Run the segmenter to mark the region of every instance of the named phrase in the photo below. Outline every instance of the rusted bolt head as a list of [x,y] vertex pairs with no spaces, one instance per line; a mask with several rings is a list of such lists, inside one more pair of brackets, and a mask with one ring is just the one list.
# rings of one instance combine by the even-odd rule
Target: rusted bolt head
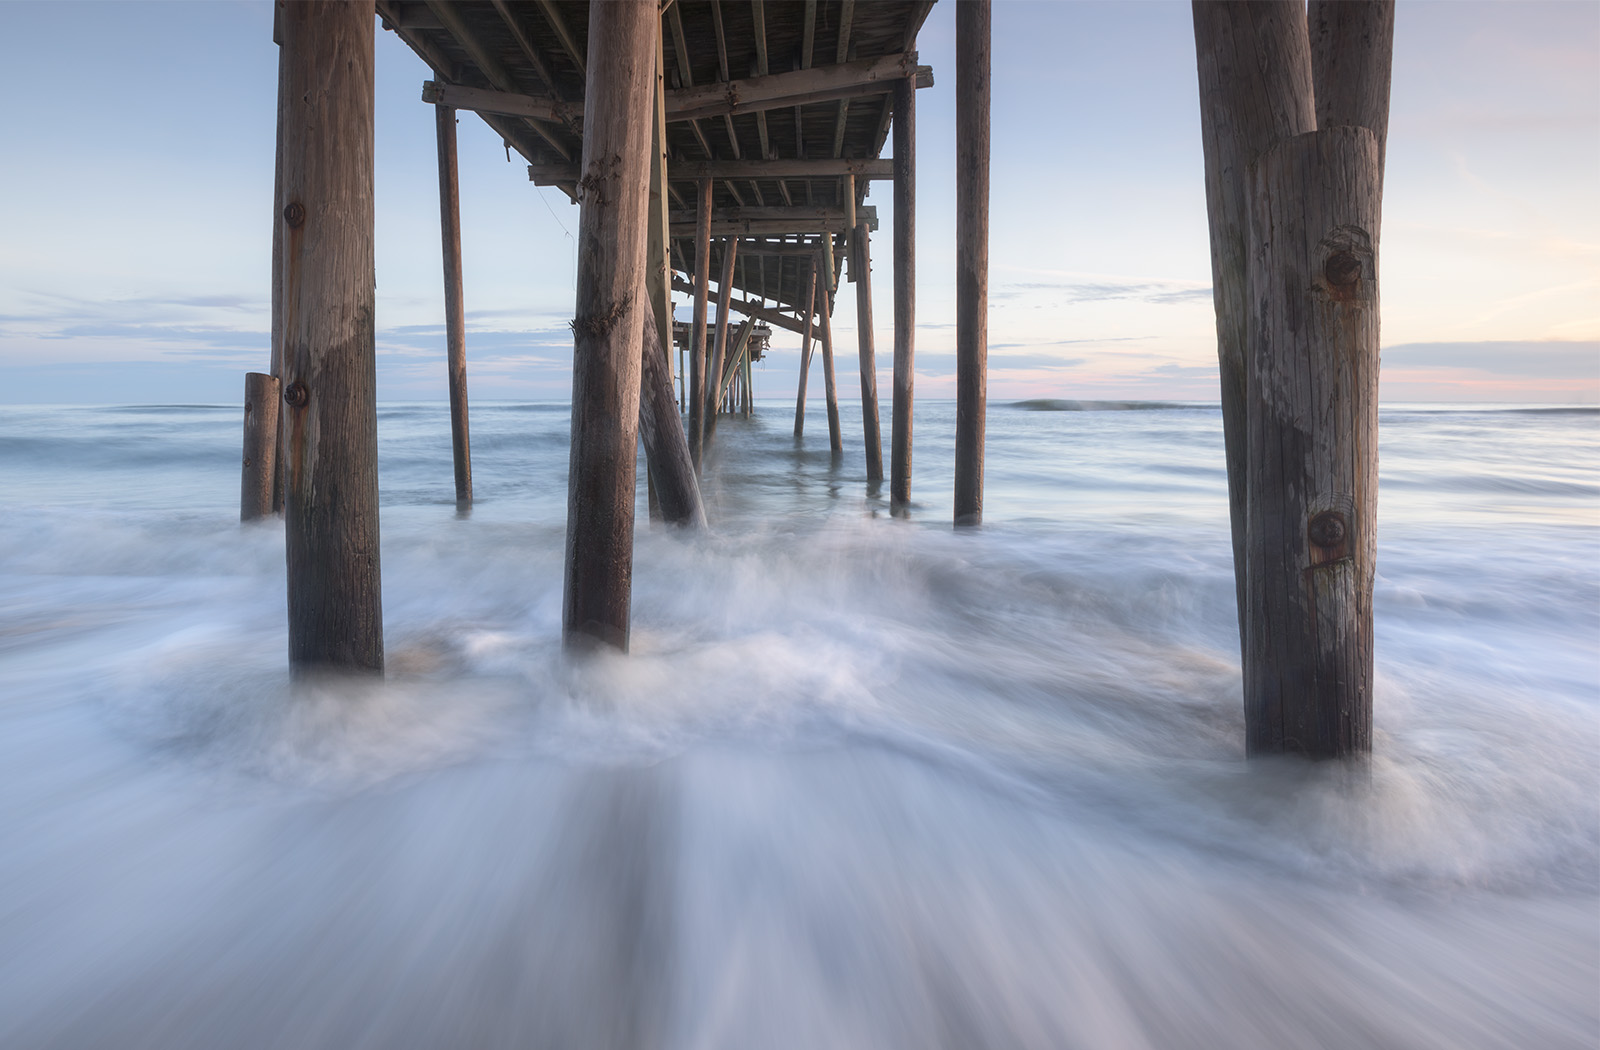
[[292,407],[299,407],[308,403],[309,393],[307,388],[302,381],[297,380],[289,385],[283,392],[283,401]]
[[305,219],[305,210],[301,202],[295,201],[287,205],[284,210],[284,219],[290,228],[297,229],[302,225]]
[[1335,286],[1348,286],[1358,281],[1361,275],[1362,267],[1360,258],[1352,252],[1340,251],[1329,257],[1325,264],[1324,274],[1328,282]]
[[1312,542],[1323,547],[1337,546],[1344,541],[1347,531],[1346,524],[1343,515],[1333,511],[1328,511],[1317,515],[1310,520],[1308,531]]

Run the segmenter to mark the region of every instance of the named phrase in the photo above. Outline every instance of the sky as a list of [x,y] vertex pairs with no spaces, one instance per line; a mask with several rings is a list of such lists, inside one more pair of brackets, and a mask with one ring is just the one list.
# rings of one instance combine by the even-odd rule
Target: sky
[[[238,402],[245,371],[266,370],[276,61],[269,3],[0,3],[0,61],[8,72],[10,104],[0,111],[0,371],[0,402]],[[1383,401],[1600,402],[1600,3],[1399,2],[1380,259]],[[1217,378],[1194,46],[1188,3],[998,2],[994,3],[989,395],[993,398],[1216,400]],[[469,388],[474,399],[568,398],[577,210],[558,190],[532,187],[521,162],[477,117],[462,114],[459,141]],[[428,69],[395,35],[376,29],[377,391],[384,402],[445,397],[443,308],[433,112],[419,97]],[[937,83],[918,93],[917,396],[954,396],[954,8],[936,3],[918,43]],[[880,390],[888,391],[892,339],[891,192],[879,182],[873,278]],[[755,377],[758,397],[794,397],[799,337],[775,329],[772,352]],[[846,392],[857,338],[853,294],[841,294],[833,325]]]

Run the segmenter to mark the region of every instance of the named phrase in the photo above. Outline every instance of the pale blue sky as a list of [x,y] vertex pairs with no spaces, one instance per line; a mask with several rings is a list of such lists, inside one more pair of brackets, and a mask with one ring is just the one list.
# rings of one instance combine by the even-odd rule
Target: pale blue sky
[[[7,3],[0,3],[0,55],[11,86],[0,165],[0,358],[7,378],[0,401],[237,401],[244,371],[265,368],[276,52],[268,3]],[[1398,10],[1382,255],[1384,399],[1600,401],[1600,3],[1401,3]],[[1193,43],[1187,3],[996,3],[990,395],[1214,399],[1216,379]],[[461,165],[470,388],[475,398],[567,397],[575,210],[558,191],[535,189],[481,121],[462,117]],[[443,397],[442,309],[432,110],[418,99],[427,68],[391,34],[377,32],[377,218],[380,399]],[[952,395],[953,7],[936,4],[919,45],[938,82],[919,94],[919,394]],[[884,183],[873,194],[883,220],[874,273],[880,365],[889,366],[891,197]],[[797,338],[780,332],[757,384],[760,396],[793,397]],[[847,294],[834,325],[843,363],[854,359],[855,317]]]

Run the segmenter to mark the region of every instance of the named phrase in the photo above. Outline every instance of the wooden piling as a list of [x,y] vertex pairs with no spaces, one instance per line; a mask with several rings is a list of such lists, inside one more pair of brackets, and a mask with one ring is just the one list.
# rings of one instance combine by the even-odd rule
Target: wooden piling
[[1339,126],[1286,139],[1259,157],[1253,171],[1248,254],[1250,365],[1247,390],[1250,477],[1247,489],[1245,697],[1248,753],[1290,752],[1329,757],[1370,751],[1372,707],[1372,597],[1376,544],[1379,313],[1377,256],[1381,195],[1380,155],[1375,135],[1365,127]]
[[669,524],[704,527],[706,519],[686,435],[679,416],[672,379],[660,346],[657,326],[648,318],[642,326],[641,353],[641,384],[639,408],[639,432],[646,451],[662,519]]
[[794,428],[794,438],[801,438],[803,434],[809,368],[811,353],[812,326],[815,311],[816,265],[813,260],[807,267],[807,275],[803,285],[806,289],[804,296],[805,309],[804,328],[801,345],[799,375]]
[[279,380],[276,376],[260,373],[246,373],[245,389],[240,521],[255,520],[272,514],[272,503],[277,473],[276,454],[278,419]]
[[1307,16],[1317,128],[1323,130],[1337,126],[1361,126],[1373,131],[1378,146],[1380,185],[1385,167],[1395,9],[1394,0],[1310,0]]
[[658,17],[654,0],[620,0],[594,5],[589,14],[574,345],[572,416],[563,614],[564,643],[573,650],[601,643],[626,651],[629,640],[635,485],[643,327],[651,321],[644,290],[648,231],[652,97]]
[[285,450],[285,520],[290,663],[296,675],[323,670],[382,672],[383,664],[376,437],[374,313],[374,27],[371,9],[337,0],[309,0],[280,7],[287,104],[283,122],[283,387]]
[[[288,105],[287,69],[281,54],[282,35],[281,16],[282,0],[274,3],[273,40],[279,47],[276,111],[276,128],[270,296],[270,374],[281,381],[283,370],[283,237],[284,229],[283,166],[284,120]],[[278,432],[276,436],[275,462],[271,508],[274,514],[282,513],[284,497],[283,467],[287,461],[281,412]]]
[[1245,515],[1249,475],[1246,400],[1247,285],[1246,278],[1247,173],[1257,157],[1279,140],[1316,129],[1305,6],[1301,0],[1263,0],[1253,3],[1234,3],[1223,0],[1193,0],[1193,10],[1212,265],[1223,424],[1238,609],[1242,649],[1246,638]]
[[912,464],[915,334],[915,113],[916,83],[914,76],[897,81],[894,91],[893,135],[894,165],[894,341],[890,488],[891,506],[903,507],[909,503]]
[[[825,399],[831,451],[836,454],[842,453],[843,446],[836,387],[833,348],[831,336],[831,315],[833,298],[823,289],[818,288],[818,301],[825,388]],[[879,471],[881,476],[881,459]]]
[[465,353],[465,338],[457,156],[456,110],[449,106],[435,105],[436,121],[446,326],[448,380],[455,489],[458,506],[471,504],[472,496]]
[[[883,477],[882,450],[879,426],[871,291],[869,229],[863,221],[855,227],[851,237],[853,252],[850,265],[856,276],[857,317],[860,377],[867,478],[871,482],[880,482]],[[825,323],[825,331],[831,330],[831,320]]]
[[703,456],[704,430],[704,407],[706,398],[707,324],[710,271],[710,238],[713,185],[709,178],[701,178],[698,183],[694,294],[690,341],[689,423],[688,435],[692,458],[698,472]]
[[956,412],[954,520],[959,527],[982,524],[986,396],[990,87],[990,0],[964,0],[956,5],[956,352]]
[[738,242],[736,238],[728,238],[723,241],[723,263],[719,288],[722,294],[722,302],[719,306],[713,352],[708,374],[710,387],[704,425],[705,431],[704,440],[708,445],[714,435],[717,415],[721,404],[723,371],[727,354],[727,338],[731,313],[729,303],[732,297],[732,285]]

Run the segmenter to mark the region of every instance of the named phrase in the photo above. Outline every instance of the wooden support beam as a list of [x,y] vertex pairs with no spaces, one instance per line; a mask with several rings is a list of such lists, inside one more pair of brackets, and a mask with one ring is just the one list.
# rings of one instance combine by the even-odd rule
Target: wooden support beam
[[735,383],[741,373],[743,356],[747,351],[754,325],[752,318],[741,321],[737,331],[732,334],[728,352],[728,357],[724,365],[717,396],[714,400],[715,412],[734,411],[731,407],[725,408],[732,396]]
[[[541,52],[534,44],[520,20],[512,9],[508,0],[490,0],[492,4],[538,77],[544,82],[546,92],[551,99],[558,98],[557,84]],[[563,122],[568,122],[570,127],[570,123],[564,115]]]
[[554,0],[538,0],[538,5],[546,20],[580,73],[587,80],[587,68],[585,54],[566,25]]
[[[841,233],[845,231],[844,218],[835,218],[808,220],[804,219],[780,220],[717,220],[712,223],[711,235],[720,238],[772,237],[794,235],[811,235],[823,233]],[[674,238],[692,236],[695,225],[682,221],[671,224],[671,233]]]
[[965,0],[956,7],[956,409],[954,521],[957,526],[976,526],[982,523],[986,421],[988,236],[989,232],[990,46],[991,0]]
[[693,461],[698,471],[703,457],[704,416],[707,352],[707,321],[709,290],[711,219],[713,186],[709,178],[699,180],[698,217],[695,232],[695,260],[690,358],[689,439]]
[[909,78],[899,83],[895,91],[894,148],[895,177],[894,184],[894,334],[890,506],[904,508],[910,501],[914,394],[916,260],[915,249],[916,170],[915,151],[915,86]]
[[798,390],[797,394],[794,429],[794,435],[797,440],[803,436],[808,377],[811,353],[812,318],[815,312],[816,274],[816,264],[813,257],[806,270],[804,301],[806,305],[804,329],[801,340]]
[[1223,427],[1241,641],[1244,646],[1246,507],[1249,470],[1247,455],[1246,378],[1248,304],[1246,278],[1247,173],[1261,153],[1281,139],[1316,129],[1310,51],[1302,0],[1266,0],[1248,5],[1199,0],[1193,4],[1206,194],[1209,223]]
[[455,494],[458,507],[472,503],[469,427],[465,353],[465,338],[457,154],[456,111],[445,105],[435,108],[436,122],[445,312],[448,388],[450,407]]
[[[724,304],[719,310],[712,360],[708,373],[712,383],[706,408],[704,441],[708,446],[714,434],[717,410],[720,404],[722,374],[727,347],[727,336],[731,311]],[[731,296],[738,241],[731,240],[724,242],[722,261],[723,265],[719,287],[722,294],[721,303],[726,304]]]
[[650,316],[644,292],[648,230],[651,132],[657,10],[654,0],[616,0],[590,9],[583,156],[583,204],[580,214],[575,318],[570,472],[563,608],[563,639],[569,649],[601,644],[626,651],[629,641],[637,435],[642,360],[640,335]]
[[[745,180],[803,178],[809,179],[851,177],[861,181],[872,180],[888,181],[894,177],[892,159],[821,158],[817,159],[774,158],[768,161],[745,159],[669,162],[669,178],[676,181],[704,178]],[[574,163],[537,163],[528,165],[529,180],[538,185],[572,185],[578,180],[578,166]],[[452,89],[434,94],[434,101],[443,101],[460,96],[460,90]]]
[[[803,331],[803,320],[786,314],[780,309],[762,306],[751,301],[731,296],[721,290],[710,290],[707,297],[710,302],[769,324],[798,334]],[[674,288],[681,291],[690,291],[694,287],[688,282],[675,277],[673,284]]]
[[[768,58],[764,0],[751,0],[756,51],[755,67],[752,72],[759,77],[766,77],[770,71]],[[759,140],[760,154],[764,159],[773,154],[770,144],[765,110],[757,110],[755,114]]]
[[[287,66],[282,62],[280,53],[277,83],[276,134],[274,178],[273,222],[271,239],[270,324],[270,374],[281,379],[283,368],[284,317],[283,312],[283,247],[284,235],[283,212],[286,203],[283,197],[283,168],[284,122],[289,103],[287,92]],[[279,419],[274,460],[275,464],[270,509],[273,514],[282,514],[284,497],[283,466],[287,459],[284,449],[285,435],[282,428],[282,413],[274,414]],[[274,42],[281,45],[281,5],[274,3]]]
[[1338,126],[1285,139],[1260,156],[1252,171],[1248,233],[1249,363],[1247,380],[1248,460],[1244,686],[1248,754],[1289,752],[1329,758],[1364,753],[1371,749],[1373,650],[1372,596],[1375,564],[1378,469],[1378,237],[1381,207],[1380,153],[1374,133],[1365,127]]
[[837,456],[843,453],[843,445],[837,396],[831,326],[832,299],[819,289],[818,295],[825,388],[825,404],[829,430],[830,450]]
[[857,318],[860,378],[867,479],[871,482],[881,482],[883,475],[882,453],[877,395],[870,268],[870,247],[867,227],[864,223],[857,226],[852,238],[854,250],[853,265],[857,273]]
[[276,470],[276,450],[279,413],[278,409],[280,385],[277,376],[260,373],[246,373],[245,388],[240,516],[241,521],[251,521],[272,515]]
[[[815,223],[831,223],[842,224],[847,218],[847,209],[835,206],[795,207],[770,206],[766,207],[727,207],[713,210],[712,221],[730,223],[782,221],[809,221]],[[683,211],[673,211],[668,220],[677,226],[689,223],[698,218],[695,214]],[[876,208],[862,207],[859,221],[872,224],[877,221]]]
[[675,398],[668,350],[658,343],[656,326],[647,320],[641,327],[641,387],[639,407],[639,430],[646,452],[662,519],[670,524],[702,528],[706,525],[703,503],[696,480],[696,474]]
[[898,81],[914,74],[919,88],[933,86],[932,68],[918,65],[914,51],[826,66],[755,76],[726,83],[680,88],[668,94],[668,121],[735,115],[891,92]]
[[[426,0],[429,8],[439,19],[443,26],[469,54],[480,70],[500,92],[511,93],[516,91],[515,82],[497,58],[466,23],[457,6],[444,0]],[[546,126],[547,119],[523,115],[524,122],[542,138],[565,160],[572,160],[572,152],[553,130]]]
[[[850,52],[850,40],[853,20],[854,0],[842,0],[839,15],[839,27],[835,52],[835,65],[843,64],[849,60]],[[849,99],[844,99],[839,102],[836,115],[832,153],[833,158],[842,155],[843,144],[849,108]]]
[[[421,97],[422,102],[485,114],[522,117],[545,121],[562,121],[572,116],[570,107],[549,98],[448,84],[440,81],[428,80],[423,83]],[[577,160],[569,157],[568,164],[545,166],[556,170],[577,172]]]
[[286,407],[285,529],[290,665],[296,676],[328,671],[381,673],[384,664],[380,586],[374,321],[374,34],[371,9],[332,0],[309,0],[280,8],[287,101],[283,124],[283,400]]
[[1372,130],[1378,144],[1380,178],[1385,168],[1395,10],[1394,0],[1359,0],[1351,1],[1311,0],[1307,14],[1317,125],[1319,131],[1338,126],[1360,126]]

